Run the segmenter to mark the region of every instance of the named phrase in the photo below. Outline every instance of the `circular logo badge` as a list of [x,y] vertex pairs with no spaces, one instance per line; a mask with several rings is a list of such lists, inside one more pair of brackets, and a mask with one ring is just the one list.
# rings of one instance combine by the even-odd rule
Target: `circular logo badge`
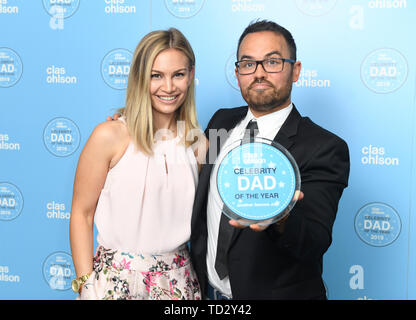
[[14,86],[20,79],[23,71],[22,61],[19,55],[13,50],[9,48],[4,48],[0,48],[0,86],[5,88]]
[[227,60],[225,68],[225,73],[227,81],[234,89],[239,90],[238,81],[235,74],[235,68],[236,54],[232,54]]
[[22,194],[18,187],[10,183],[2,182],[0,185],[0,220],[4,221],[8,221],[13,220],[19,216],[23,208],[24,203]]
[[189,18],[196,15],[201,9],[205,1],[206,0],[165,0],[165,4],[169,12],[176,17],[181,18]]
[[45,127],[43,137],[45,146],[49,152],[56,156],[61,157],[65,157],[70,155],[74,153],[78,148],[80,144],[80,131],[76,124],[72,120],[65,118],[55,118],[48,123]]
[[401,230],[401,221],[399,216],[393,208],[383,203],[370,203],[361,208],[356,215],[355,220],[355,230],[360,239],[364,242],[372,246],[380,247],[389,245],[395,241],[399,235]]
[[42,267],[43,275],[45,280],[48,284],[51,289],[56,290],[67,290],[71,288],[72,281],[76,276],[75,270],[72,261],[72,257],[68,254],[64,252],[55,252],[48,256],[45,260]]
[[127,85],[130,68],[132,57],[132,53],[125,49],[116,49],[109,52],[103,59],[101,66],[101,71],[102,77],[105,83],[114,89],[121,90],[126,89]]
[[326,14],[332,10],[335,6],[337,2],[337,0],[296,0],[296,4],[299,10],[304,13],[311,16],[320,16]]
[[388,48],[381,48],[383,49],[378,49],[370,53],[363,61],[361,67],[361,78],[366,87],[374,92],[384,94],[393,92],[399,89],[403,85],[407,78],[408,72],[408,66],[407,61],[403,55],[397,50]]
[[219,195],[227,209],[242,218],[253,220],[264,220],[273,218],[286,210],[293,200],[295,191],[299,189],[299,175],[297,171],[297,167],[293,160],[289,160],[288,155],[274,146],[266,143],[258,142],[240,144],[228,152],[219,165],[217,173],[217,186]]
[[78,9],[80,2],[80,0],[64,0],[60,1],[54,0],[43,0],[43,5],[45,10],[50,16],[54,17],[58,14],[64,18],[64,19],[69,17],[73,15]]

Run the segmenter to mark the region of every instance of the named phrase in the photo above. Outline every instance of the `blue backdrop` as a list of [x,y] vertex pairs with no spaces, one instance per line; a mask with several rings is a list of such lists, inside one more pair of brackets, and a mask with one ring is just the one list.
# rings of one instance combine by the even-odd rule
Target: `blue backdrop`
[[197,110],[200,123],[204,128],[212,115],[219,107],[236,107],[244,104],[236,84],[233,65],[238,37],[251,20],[258,18],[271,19],[288,28],[293,34],[298,46],[298,58],[303,64],[301,77],[294,87],[293,100],[300,112],[345,139],[350,146],[351,160],[350,185],[342,197],[333,234],[333,243],[324,258],[324,277],[329,299],[416,299],[416,232],[415,183],[416,179],[415,116],[415,79],[416,43],[411,38],[416,26],[416,1],[396,0],[85,0],[0,0],[0,299],[75,299],[70,287],[74,272],[69,243],[69,223],[74,173],[80,152],[94,127],[123,105],[131,55],[140,39],[151,30],[177,27],[187,36],[196,53]]

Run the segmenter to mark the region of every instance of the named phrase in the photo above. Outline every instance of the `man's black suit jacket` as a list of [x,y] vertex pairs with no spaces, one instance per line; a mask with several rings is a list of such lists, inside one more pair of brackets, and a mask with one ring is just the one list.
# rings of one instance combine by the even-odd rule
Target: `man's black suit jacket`
[[[228,250],[228,267],[233,299],[326,299],[326,293],[322,278],[322,259],[332,240],[332,229],[341,195],[348,182],[349,170],[349,153],[347,144],[337,136],[315,124],[308,117],[302,117],[294,106],[274,140],[289,150],[297,163],[301,174],[301,189],[304,194],[304,199],[296,203],[284,225],[283,233],[274,224],[261,232],[254,232],[250,228],[240,229],[233,228],[233,237]],[[212,158],[210,163],[205,164],[201,171],[193,209],[191,235],[191,256],[204,296],[206,296],[207,282],[206,254],[207,250],[207,204],[210,176],[213,166]],[[230,132],[247,114],[248,107],[218,110],[211,119],[205,132],[209,140],[209,129],[225,129]],[[215,148],[217,156],[220,149],[220,141],[210,138],[210,149]]]

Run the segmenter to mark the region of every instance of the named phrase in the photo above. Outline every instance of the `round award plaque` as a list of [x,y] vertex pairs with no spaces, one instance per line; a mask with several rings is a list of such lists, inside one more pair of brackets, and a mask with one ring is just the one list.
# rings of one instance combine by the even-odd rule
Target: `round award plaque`
[[271,140],[256,137],[251,141],[239,140],[227,146],[218,159],[213,172],[217,188],[214,192],[217,204],[221,208],[223,213],[231,219],[238,220],[239,224],[248,225],[255,223],[262,225],[267,225],[277,222],[287,216],[290,211],[296,203],[297,194],[300,190],[301,179],[298,167],[292,155],[281,145]]

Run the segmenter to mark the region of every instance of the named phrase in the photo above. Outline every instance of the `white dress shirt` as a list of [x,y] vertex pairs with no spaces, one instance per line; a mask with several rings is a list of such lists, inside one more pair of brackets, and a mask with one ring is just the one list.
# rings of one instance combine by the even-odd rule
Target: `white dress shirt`
[[[207,249],[207,268],[209,284],[226,295],[231,297],[232,295],[230,283],[228,275],[221,281],[215,269],[215,263],[217,248],[217,242],[222,211],[220,206],[216,201],[213,192],[210,190],[215,190],[215,175],[213,174],[218,166],[218,163],[216,162],[211,173],[209,189],[208,195],[207,214],[208,242]],[[286,119],[293,108],[292,103],[288,106],[275,112],[256,118],[259,132],[258,131],[257,137],[273,140]],[[244,137],[246,127],[250,120],[255,118],[250,109],[249,109],[245,118],[235,127],[221,149],[217,159],[221,159],[226,149],[227,151],[227,146]]]

